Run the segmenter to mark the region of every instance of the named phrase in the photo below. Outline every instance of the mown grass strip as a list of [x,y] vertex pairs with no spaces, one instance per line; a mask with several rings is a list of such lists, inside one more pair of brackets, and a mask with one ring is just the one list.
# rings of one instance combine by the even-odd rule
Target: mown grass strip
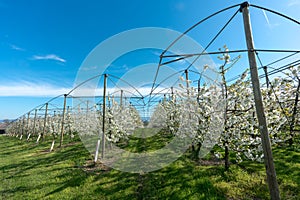
[[[138,174],[127,173],[105,168],[99,165],[92,167],[86,165],[92,161],[92,157],[77,137],[75,140],[67,139],[62,149],[56,147],[53,152],[47,152],[51,143],[51,139],[47,139],[38,145],[33,142],[20,141],[19,139],[0,135],[0,199],[125,199],[268,199],[269,195],[265,179],[264,164],[247,161],[240,164],[232,164],[230,171],[225,171],[223,165],[219,164],[213,165],[205,165],[201,162],[191,160],[189,152],[168,166],[159,170],[150,173]],[[282,199],[299,199],[300,193],[300,152],[298,148],[276,147],[274,151],[275,162]],[[126,144],[126,148],[139,152],[153,150],[168,142],[170,137],[163,135],[149,137],[142,140],[134,138]]]

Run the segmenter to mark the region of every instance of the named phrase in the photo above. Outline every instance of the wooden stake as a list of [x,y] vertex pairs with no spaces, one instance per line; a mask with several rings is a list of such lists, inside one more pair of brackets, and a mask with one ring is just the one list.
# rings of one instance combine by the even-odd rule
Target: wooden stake
[[29,111],[27,118],[27,123],[26,127],[27,133],[27,139],[26,140],[28,141],[30,137],[31,134],[29,130],[29,125],[30,117],[30,113]]
[[48,103],[45,104],[46,108],[45,107],[44,121],[43,130],[41,134],[40,133],[37,139],[37,144],[39,142],[40,138],[44,138],[44,136],[46,129],[47,114],[48,110]]
[[61,128],[60,143],[59,147],[62,147],[64,132],[64,125],[66,109],[66,102],[67,94],[64,94],[64,101],[63,110],[62,117]]
[[123,90],[121,90],[120,103],[120,107],[123,107]]
[[[106,100],[106,88],[107,74],[104,74],[104,78],[103,95],[102,113],[102,144],[101,155],[101,159],[103,159],[105,154],[105,118]],[[101,132],[99,129],[99,134],[96,146],[96,148],[94,160],[95,164],[97,162],[99,150],[100,144],[100,140]],[[99,105],[100,107],[100,104]]]
[[21,133],[20,140],[22,140],[24,132],[25,122],[25,116],[24,114],[22,121],[22,128]]
[[299,98],[300,84],[300,79],[298,78],[297,77],[298,81],[298,85],[296,90],[295,99],[293,107],[292,117],[290,125],[290,134],[291,138],[288,140],[290,147],[293,143],[293,139],[294,133],[293,135],[295,125],[295,121],[296,117]]
[[18,138],[19,133],[21,136],[22,132],[22,122],[20,118],[18,121],[18,127],[17,134],[16,134]]
[[267,69],[267,66],[264,66],[263,68],[264,70],[266,81],[267,88],[269,88],[269,81]]
[[188,97],[189,95],[189,81],[188,83],[189,79],[188,74],[188,70],[185,70],[186,80],[187,94]]
[[250,68],[252,85],[253,87],[254,98],[255,102],[256,112],[259,124],[259,128],[261,135],[263,150],[264,154],[264,158],[268,184],[271,198],[273,200],[279,200],[280,196],[276,177],[276,173],[274,165],[271,146],[270,141],[264,110],[262,99],[258,74],[257,66],[254,49],[254,44],[252,34],[251,24],[250,20],[249,9],[248,10],[249,5],[247,1],[241,5],[241,10],[243,14],[244,28],[246,37],[246,41],[248,50],[248,56]]
[[199,105],[200,103],[200,90],[201,76],[198,80],[198,84],[197,93],[197,99]]
[[105,119],[106,103],[106,90],[107,74],[104,74],[104,81],[103,96],[103,110],[102,108],[103,112],[102,131],[102,149],[101,156],[102,160],[104,158],[105,148]]
[[87,107],[86,108],[88,114],[89,108],[89,100],[87,100]]
[[52,151],[54,147],[55,141],[55,139],[53,139],[51,145],[49,152],[53,152]]
[[[99,150],[100,142],[101,141],[100,138],[98,138],[96,146],[96,149],[94,159],[94,163],[96,163],[98,159]],[[99,136],[100,134],[100,129],[99,131]]]
[[32,132],[33,136],[34,136],[36,132],[36,123],[37,113],[37,109],[35,109],[34,119],[33,124],[33,134]]

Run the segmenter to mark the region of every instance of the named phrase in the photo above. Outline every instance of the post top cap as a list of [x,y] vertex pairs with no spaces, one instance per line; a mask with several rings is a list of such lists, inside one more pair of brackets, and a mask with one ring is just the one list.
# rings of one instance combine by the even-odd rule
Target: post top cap
[[240,12],[242,12],[244,8],[249,7],[250,6],[249,2],[245,1],[247,2],[243,2],[240,6]]

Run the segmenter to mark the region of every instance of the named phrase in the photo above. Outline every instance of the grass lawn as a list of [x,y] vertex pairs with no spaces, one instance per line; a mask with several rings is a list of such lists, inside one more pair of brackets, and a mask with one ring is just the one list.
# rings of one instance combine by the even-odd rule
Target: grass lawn
[[[209,165],[191,160],[188,152],[175,162],[160,170],[151,173],[137,174],[121,172],[98,164],[94,167],[90,167],[93,158],[78,139],[71,140],[66,137],[65,144],[61,149],[56,147],[53,152],[47,152],[51,144],[51,137],[38,145],[32,141],[28,142],[12,137],[0,135],[0,199],[61,199],[160,199],[214,199],[218,200],[227,199],[270,199],[265,179],[264,164],[247,161],[240,164],[232,164],[229,171],[224,171],[224,166],[217,163]],[[295,148],[277,147],[274,151],[274,156],[280,190],[282,199],[300,199],[300,151]],[[132,138],[128,144],[121,144],[125,148],[138,152],[151,149],[161,147],[157,143],[163,143],[154,136],[144,140]]]

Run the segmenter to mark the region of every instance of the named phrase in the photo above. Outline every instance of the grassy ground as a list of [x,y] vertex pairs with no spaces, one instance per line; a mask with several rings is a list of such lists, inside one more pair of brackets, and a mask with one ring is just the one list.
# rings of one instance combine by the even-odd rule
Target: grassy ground
[[[95,167],[88,166],[92,158],[78,139],[66,141],[62,149],[57,148],[52,152],[47,152],[52,142],[50,138],[41,144],[37,145],[32,142],[21,141],[15,138],[0,135],[0,199],[100,199],[219,199],[268,199],[268,191],[265,179],[265,170],[263,164],[251,162],[245,162],[239,165],[233,164],[228,172],[224,171],[223,166],[217,163],[208,162],[208,165],[191,160],[188,152],[175,162],[160,170],[142,175],[122,172],[104,167],[99,164]],[[282,199],[300,199],[300,150],[289,148],[278,148],[274,150],[275,161]],[[160,148],[162,140],[154,136],[145,140],[133,139],[128,144],[122,144],[126,148],[138,152],[151,149]]]

